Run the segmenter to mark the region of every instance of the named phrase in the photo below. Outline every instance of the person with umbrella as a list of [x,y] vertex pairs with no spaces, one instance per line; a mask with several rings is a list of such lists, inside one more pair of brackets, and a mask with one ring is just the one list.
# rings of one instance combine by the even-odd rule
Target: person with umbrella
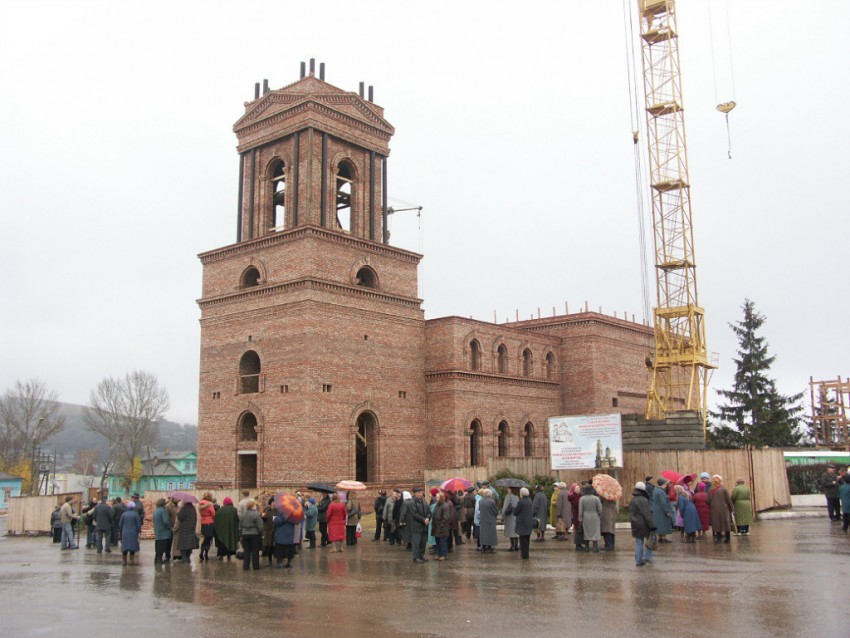
[[237,510],[230,497],[225,497],[223,504],[216,514],[214,521],[214,530],[219,561],[226,557],[229,562],[231,558],[236,553],[238,546],[238,517]]
[[349,492],[346,507],[347,512],[346,533],[346,545],[352,546],[357,544],[357,528],[361,519],[361,508],[355,492]]
[[[273,519],[275,548],[274,552],[278,568],[292,568],[291,562],[295,554],[295,546],[299,539],[298,527],[304,518],[303,506],[298,496],[282,493],[273,498],[275,512]],[[282,565],[285,557],[287,561],[286,565]]]
[[332,502],[330,494],[335,494],[335,491],[330,493],[324,492],[322,498],[317,505],[317,517],[319,532],[321,536],[320,546],[324,547],[330,544],[330,540],[328,535],[327,512]]
[[549,500],[546,496],[543,484],[539,484],[535,487],[536,491],[532,504],[532,513],[534,518],[537,519],[537,535],[536,542],[543,542],[545,539],[545,531],[548,524],[548,518]]

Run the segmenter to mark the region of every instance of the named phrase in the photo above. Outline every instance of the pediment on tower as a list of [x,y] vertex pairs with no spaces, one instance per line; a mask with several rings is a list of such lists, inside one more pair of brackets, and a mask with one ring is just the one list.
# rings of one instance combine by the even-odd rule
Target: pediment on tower
[[241,150],[306,127],[313,127],[349,139],[354,138],[361,144],[365,138],[373,138],[370,146],[385,147],[395,130],[383,116],[383,109],[353,92],[345,91],[311,75],[282,88],[269,92],[257,99],[246,104],[246,112],[234,125],[234,131],[238,137]]

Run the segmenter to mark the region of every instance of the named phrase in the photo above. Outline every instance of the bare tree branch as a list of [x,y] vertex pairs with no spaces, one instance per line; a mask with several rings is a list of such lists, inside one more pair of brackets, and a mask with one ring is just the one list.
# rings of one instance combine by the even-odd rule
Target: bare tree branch
[[29,463],[31,476],[29,477],[30,493],[37,488],[37,468],[35,463],[36,449],[64,428],[65,418],[59,415],[58,394],[53,390],[48,389],[44,381],[35,378],[24,382],[18,380],[13,388],[6,391],[0,402],[0,428],[0,461],[6,466],[24,461]]
[[117,454],[120,469],[128,471],[132,468],[133,459],[141,456],[145,447],[153,444],[159,431],[159,423],[170,406],[168,391],[159,387],[156,375],[143,371],[133,371],[120,378],[106,378],[90,393],[90,406],[86,409],[85,420],[88,429],[105,437]]

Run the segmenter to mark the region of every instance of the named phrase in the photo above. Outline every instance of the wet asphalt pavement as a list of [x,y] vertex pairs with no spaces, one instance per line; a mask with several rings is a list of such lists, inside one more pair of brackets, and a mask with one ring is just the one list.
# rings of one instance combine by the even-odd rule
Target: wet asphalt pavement
[[733,537],[730,545],[704,541],[691,546],[677,542],[661,546],[651,566],[635,567],[633,542],[627,531],[618,530],[616,552],[576,553],[571,542],[532,543],[531,560],[523,561],[503,543],[495,555],[482,555],[469,544],[456,548],[447,561],[414,565],[409,552],[364,538],[343,554],[303,549],[293,568],[243,572],[239,561],[153,566],[153,541],[142,541],[141,565],[122,567],[120,553],[98,555],[92,550],[61,551],[46,538],[6,538],[4,521],[0,528],[0,592],[3,601],[0,631],[5,638],[81,635],[90,638],[123,636],[196,637],[284,635],[334,637],[329,632],[347,636],[631,636],[783,636],[850,635],[847,604],[850,599],[850,538],[825,518],[761,522],[753,526],[750,537]]

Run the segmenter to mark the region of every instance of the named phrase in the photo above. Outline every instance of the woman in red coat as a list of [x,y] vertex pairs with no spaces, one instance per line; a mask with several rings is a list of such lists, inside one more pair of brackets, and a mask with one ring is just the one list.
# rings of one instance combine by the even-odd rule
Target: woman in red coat
[[710,507],[708,503],[708,490],[706,484],[701,482],[697,486],[696,491],[692,498],[693,502],[696,507],[699,517],[702,529],[698,531],[698,539],[705,539],[705,533],[710,527]]
[[329,551],[334,552],[343,552],[342,543],[346,535],[346,524],[348,516],[345,504],[341,502],[339,495],[335,493],[333,495],[331,503],[327,510],[327,530],[329,542],[334,543],[334,547]]

